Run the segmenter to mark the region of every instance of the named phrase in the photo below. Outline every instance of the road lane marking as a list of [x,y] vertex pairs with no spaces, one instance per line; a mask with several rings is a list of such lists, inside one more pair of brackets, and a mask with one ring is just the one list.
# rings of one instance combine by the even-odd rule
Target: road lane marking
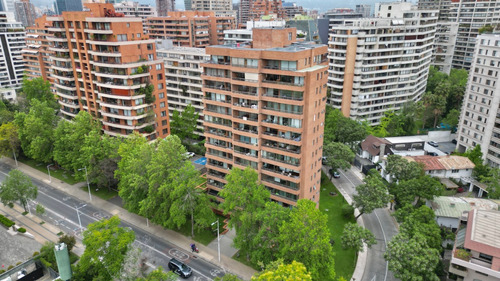
[[[383,228],[380,220],[376,212],[376,210],[375,209],[373,213],[374,213],[378,221],[382,231],[384,240],[384,253],[387,249],[387,241],[385,232]],[[386,261],[386,267],[384,281],[386,281],[388,272],[388,261]]]

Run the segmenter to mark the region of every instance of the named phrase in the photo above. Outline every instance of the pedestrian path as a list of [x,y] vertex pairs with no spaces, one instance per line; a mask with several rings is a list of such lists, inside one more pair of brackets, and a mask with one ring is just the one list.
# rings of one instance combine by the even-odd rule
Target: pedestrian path
[[[59,180],[53,180],[49,183],[48,175],[29,166],[19,162],[18,169],[29,176],[45,182],[47,184],[98,208],[108,212],[113,215],[117,215],[122,220],[144,230],[151,234],[162,238],[167,241],[188,252],[190,251],[190,244],[196,242],[176,232],[148,222],[144,217],[131,213],[124,209],[112,203],[93,195],[91,202],[89,198],[89,194],[80,188],[87,183],[79,183],[72,185],[66,183]],[[218,254],[217,249],[199,244],[197,244],[200,251],[199,257],[215,265],[223,267],[227,271],[237,275],[246,280],[250,280],[256,271],[253,269],[239,262],[234,260],[229,256],[224,255],[221,250],[221,263],[218,262]],[[230,249],[232,246],[232,239],[227,239],[232,236],[225,236],[225,239],[221,239],[221,249]],[[14,160],[3,156],[0,161],[11,166],[12,168],[16,168]],[[233,251],[225,250],[229,254]]]
[[[238,251],[238,249],[234,248],[232,244],[233,240],[236,235],[234,228],[231,228],[228,232],[223,235],[220,235],[220,251],[221,255],[224,255],[230,257],[234,256]],[[216,251],[218,250],[218,246],[217,239],[215,239],[206,246],[211,249]]]

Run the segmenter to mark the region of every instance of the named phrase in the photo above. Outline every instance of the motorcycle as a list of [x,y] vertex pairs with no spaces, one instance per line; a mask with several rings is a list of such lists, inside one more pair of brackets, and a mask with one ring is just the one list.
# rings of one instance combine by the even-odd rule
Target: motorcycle
[[192,252],[194,252],[199,253],[199,249],[197,248],[195,244],[193,244],[189,245],[191,246]]

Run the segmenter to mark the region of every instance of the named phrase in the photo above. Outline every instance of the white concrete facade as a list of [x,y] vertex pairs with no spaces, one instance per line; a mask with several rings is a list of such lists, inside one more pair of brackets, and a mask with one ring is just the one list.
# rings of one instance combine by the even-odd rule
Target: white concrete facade
[[420,100],[425,91],[429,67],[432,57],[437,18],[437,11],[421,11],[413,9],[403,12],[402,18],[392,19],[382,18],[345,20],[343,25],[334,25],[329,34],[329,69],[328,86],[331,92],[329,103],[332,107],[340,109],[344,115],[356,120],[367,121],[372,125],[378,125],[386,110],[397,110],[403,107],[406,103]]
[[479,36],[478,35],[476,48],[474,54],[474,59],[469,76],[463,103],[459,125],[457,143],[457,149],[462,152],[472,148],[479,144],[481,147],[485,163],[493,167],[500,167],[500,85],[498,82],[498,76],[500,69],[500,34],[484,34]]
[[194,107],[199,116],[196,133],[198,135],[203,136],[203,102],[202,81],[201,76],[203,69],[200,64],[209,60],[210,56],[205,54],[205,48],[172,47],[157,50],[157,54],[158,58],[163,59],[165,64],[165,73],[167,94],[169,110],[169,115],[172,116],[174,110],[182,112],[190,104]]
[[15,21],[13,13],[7,12],[0,12],[0,88],[7,88],[18,87],[22,83],[25,67],[22,55],[22,49],[26,47],[25,39],[26,35],[25,31],[21,23]]

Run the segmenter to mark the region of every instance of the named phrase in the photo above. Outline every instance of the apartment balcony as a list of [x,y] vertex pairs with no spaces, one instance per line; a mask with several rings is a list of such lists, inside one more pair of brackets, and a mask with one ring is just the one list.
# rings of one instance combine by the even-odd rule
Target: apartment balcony
[[[279,151],[287,152],[289,153],[296,154],[300,154],[301,152],[301,147],[284,143],[273,141],[263,139],[263,143],[262,147],[268,149],[273,152],[275,153],[279,153]],[[277,151],[272,151],[272,150],[276,150]]]
[[93,55],[105,57],[121,57],[122,55],[122,53],[117,51],[116,52],[112,51],[108,51],[92,50],[88,50],[88,53],[91,55]]
[[[266,105],[264,105],[261,107],[265,110],[261,113],[264,113],[270,115],[274,115],[273,110],[275,112],[286,113],[284,114],[278,114],[279,116],[294,115],[298,115],[302,116],[303,115],[303,111],[301,110],[291,110],[283,109],[278,107],[274,107]],[[296,116],[291,116],[294,117]]]
[[288,181],[295,183],[300,183],[300,174],[297,170],[283,168],[280,164],[280,166],[273,165],[268,163],[263,163],[261,169],[263,173],[269,176],[273,177],[277,177],[282,179]]
[[113,34],[113,30],[111,29],[84,29],[85,34],[86,33],[95,34],[107,34],[105,35]]
[[78,103],[73,100],[70,101],[66,100],[67,101],[63,100],[58,100],[58,103],[62,105],[63,106],[69,107],[70,108],[79,109],[80,107]]
[[78,97],[76,93],[76,92],[71,93],[67,93],[59,91],[56,91],[56,95],[63,98],[75,100],[76,99],[78,99]]
[[225,178],[226,174],[215,170],[209,170],[209,172],[207,172],[207,178],[213,177],[217,179],[219,181],[223,183],[227,183],[227,180]]
[[70,51],[68,47],[66,46],[52,46],[48,48],[49,51],[53,51],[60,52],[69,53]]
[[134,105],[125,103],[123,100],[112,101],[110,100],[104,100],[100,99],[102,100],[97,100],[97,101],[101,106],[102,107],[118,109],[125,110],[133,110],[144,109],[148,107],[150,105],[146,104]]
[[101,115],[106,117],[119,119],[128,120],[137,120],[145,118],[147,114],[146,111],[142,114],[133,116],[134,115],[127,116],[115,111],[109,112],[104,111],[106,110],[100,110]]
[[281,179],[282,178],[272,177],[267,175],[263,175],[261,181],[265,184],[271,187],[285,191],[293,194],[298,193],[294,195],[298,195],[299,185],[300,184],[296,183]]
[[58,88],[68,91],[76,91],[76,85],[73,83],[55,83],[54,85]]
[[251,125],[240,123],[235,123],[234,131],[235,130],[237,130],[239,132],[250,133],[248,134],[244,134],[244,135],[252,137],[257,137],[254,135],[258,135],[259,132],[258,127],[257,125]]
[[52,77],[62,80],[67,81],[75,81],[75,79],[74,75],[64,74],[66,73],[62,73],[56,74],[58,73],[52,73]]
[[[229,84],[225,85],[214,85],[206,84],[201,87],[205,88],[212,89],[214,90],[226,92],[231,92],[231,86]],[[206,89],[202,89],[203,91],[207,91]],[[227,94],[229,93],[224,93]]]
[[64,32],[67,30],[63,27],[48,27],[47,31],[50,32]]
[[231,134],[229,131],[223,130],[218,129],[214,128],[205,127],[204,132],[204,134],[208,137],[210,137],[211,134],[213,136],[227,138],[229,141],[231,138]]
[[451,261],[452,266],[454,264],[475,271],[488,275],[491,277],[500,278],[500,271],[494,270],[492,268],[492,264],[489,262],[484,261],[480,259],[472,257],[467,260],[460,259],[455,256],[455,251],[458,249],[454,249]]
[[268,94],[267,93],[262,95],[262,99],[267,101],[278,102],[295,102],[292,104],[296,104],[301,105],[304,103],[296,103],[296,101],[303,101],[303,95],[299,95],[291,96],[293,95],[276,94],[272,94],[274,93]]
[[69,108],[70,107],[63,106],[60,111],[61,113],[70,117],[76,117],[79,111],[79,109]]
[[258,125],[253,123],[259,122],[258,121],[258,115],[256,114],[251,113],[247,114],[243,113],[244,114],[236,114],[232,117],[235,119],[238,119],[238,122],[242,123],[241,122],[253,125]]
[[111,82],[96,82],[96,85],[100,87],[113,89],[132,90],[138,89],[144,87],[148,84],[144,83],[135,83],[131,85],[127,85]]
[[124,122],[122,122],[119,120],[113,120],[109,119],[107,120],[102,120],[102,124],[106,126],[122,129],[129,130],[139,130],[152,124],[154,124],[154,121],[147,123],[138,123],[130,125]]

